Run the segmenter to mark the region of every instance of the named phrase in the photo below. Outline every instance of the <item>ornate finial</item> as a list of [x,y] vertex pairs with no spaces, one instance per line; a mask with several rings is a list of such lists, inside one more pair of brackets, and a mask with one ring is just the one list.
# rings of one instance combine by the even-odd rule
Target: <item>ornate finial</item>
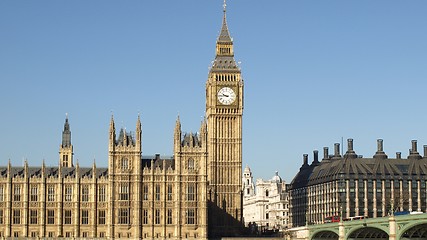
[[66,119],[68,119],[68,113],[66,113]]
[[223,9],[224,12],[226,12],[226,8],[227,4],[226,6],[226,0],[224,0]]

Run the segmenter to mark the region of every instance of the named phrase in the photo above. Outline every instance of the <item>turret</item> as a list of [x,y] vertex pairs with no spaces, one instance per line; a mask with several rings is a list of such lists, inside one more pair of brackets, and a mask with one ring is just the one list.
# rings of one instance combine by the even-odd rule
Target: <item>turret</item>
[[114,117],[115,116],[111,115],[109,131],[109,152],[114,151],[115,147],[116,132],[115,128]]
[[66,117],[64,125],[64,129],[62,133],[62,147],[67,147],[71,146],[71,135],[70,126],[68,120],[68,114],[66,114]]
[[42,173],[42,179],[46,178],[45,177],[45,173],[46,175],[45,170],[46,172],[45,167],[45,161],[43,158],[42,165],[41,172],[42,170],[41,175]]
[[68,114],[66,114],[66,117],[64,125],[64,129],[62,133],[62,142],[60,146],[59,153],[60,161],[59,165],[63,167],[73,167],[73,146],[71,143],[71,134],[70,127],[68,119]]
[[181,125],[179,116],[178,115],[176,122],[174,132],[174,150],[175,154],[181,152],[181,136],[182,132],[181,129]]
[[96,176],[96,166],[95,159],[94,159],[92,167],[92,177],[94,180],[95,182]]
[[75,175],[76,181],[80,181],[77,179],[80,179],[80,169],[79,164],[77,159],[77,162],[75,170]]
[[24,164],[24,174],[25,178],[28,178],[29,171],[28,170],[28,163],[27,159],[25,159]]
[[243,187],[243,196],[246,197],[252,196],[255,195],[255,188],[254,186],[252,173],[250,168],[248,167],[250,166],[246,166],[243,173],[243,179],[242,177]]
[[141,152],[142,150],[142,130],[140,116],[138,113],[138,118],[137,118],[135,138],[136,140],[136,146],[137,150]]
[[207,138],[208,140],[207,131],[207,123],[205,118],[204,118],[201,124],[200,131],[200,136],[201,146],[202,148],[207,150]]

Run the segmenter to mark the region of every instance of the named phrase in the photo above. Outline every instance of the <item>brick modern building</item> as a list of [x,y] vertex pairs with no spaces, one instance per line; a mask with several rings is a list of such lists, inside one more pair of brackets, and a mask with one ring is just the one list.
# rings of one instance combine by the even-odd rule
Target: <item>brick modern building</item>
[[370,159],[357,155],[353,148],[353,139],[348,139],[348,148],[344,155],[340,155],[340,144],[335,143],[334,154],[329,155],[328,148],[324,148],[323,160],[319,161],[318,152],[314,150],[314,158],[311,164],[308,163],[308,154],[303,155],[303,164],[291,183],[290,193],[291,213],[290,220],[292,226],[302,226],[308,224],[316,224],[323,223],[325,217],[332,216],[340,216],[347,218],[358,216],[373,218],[386,216],[393,211],[408,211],[427,212],[427,196],[426,192],[427,174],[427,148],[425,144],[423,157],[417,151],[417,141],[413,140],[411,148],[407,157],[403,159],[401,153],[397,152],[395,157],[391,158],[383,151],[383,139],[377,140],[377,151]]

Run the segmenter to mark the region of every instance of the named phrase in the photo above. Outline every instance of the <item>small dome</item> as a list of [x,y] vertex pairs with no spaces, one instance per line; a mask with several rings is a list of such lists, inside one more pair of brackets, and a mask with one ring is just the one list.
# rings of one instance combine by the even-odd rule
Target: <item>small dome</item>
[[272,182],[281,183],[282,181],[281,177],[279,175],[277,170],[275,173],[275,175],[271,180]]

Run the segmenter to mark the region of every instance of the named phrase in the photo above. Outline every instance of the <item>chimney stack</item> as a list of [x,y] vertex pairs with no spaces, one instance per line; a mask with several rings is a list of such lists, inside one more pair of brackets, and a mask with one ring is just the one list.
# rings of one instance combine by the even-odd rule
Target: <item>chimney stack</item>
[[348,152],[352,152],[353,150],[353,139],[349,138],[348,140],[347,138],[348,146]]
[[427,145],[425,145],[423,146],[424,150],[424,157],[427,157]]
[[319,163],[318,158],[318,150],[314,150],[313,153],[313,159],[314,157],[313,163],[315,164]]
[[401,152],[396,152],[396,159],[401,159]]
[[340,145],[339,143],[335,143],[334,146],[334,156],[335,158],[339,158],[341,157],[340,152]]
[[412,140],[412,149],[411,153],[416,154],[417,152],[417,140]]
[[344,156],[344,157],[349,158],[357,158],[357,154],[355,152],[353,148],[353,140],[354,139],[350,138],[348,140],[347,138],[348,147],[347,151]]
[[323,149],[324,155],[323,159],[329,159],[329,156],[328,147],[324,147]]
[[308,154],[303,154],[303,165],[308,165]]
[[383,139],[377,139],[377,151],[374,156],[374,158],[379,158],[386,159],[387,157],[387,156],[384,151],[383,146]]
[[410,149],[408,158],[419,159],[421,159],[422,158],[417,151],[417,140],[413,140],[411,141],[412,143],[412,148]]
[[383,152],[383,139],[377,139],[377,152]]

